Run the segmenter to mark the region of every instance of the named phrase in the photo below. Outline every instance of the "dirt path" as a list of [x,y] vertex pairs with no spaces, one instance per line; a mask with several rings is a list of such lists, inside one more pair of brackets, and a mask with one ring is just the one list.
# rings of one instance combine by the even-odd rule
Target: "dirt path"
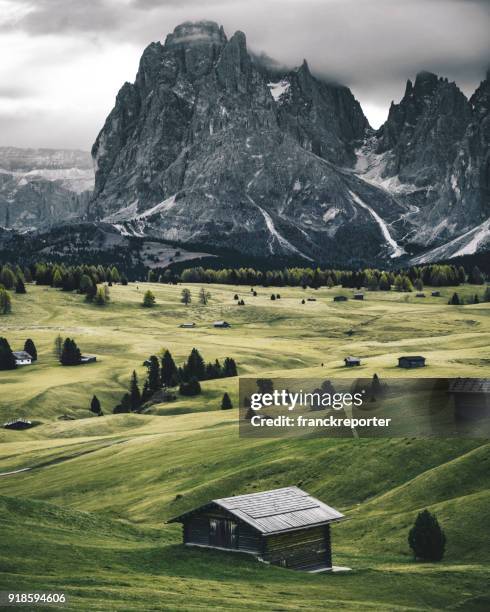
[[96,447],[98,448],[73,453],[52,459],[43,461],[34,465],[30,466],[7,472],[0,473],[0,477],[9,476],[46,467],[74,459],[84,455],[90,454],[109,447],[127,442],[129,441],[129,439],[125,439]]

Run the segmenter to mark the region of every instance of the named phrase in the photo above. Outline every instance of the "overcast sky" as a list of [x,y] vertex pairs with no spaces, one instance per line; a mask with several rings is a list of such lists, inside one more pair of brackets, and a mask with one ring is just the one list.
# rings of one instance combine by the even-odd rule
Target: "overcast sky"
[[125,80],[133,81],[143,48],[151,41],[162,40],[179,23],[188,20],[211,19],[223,24],[228,35],[239,29],[246,33],[249,49],[263,52],[292,67],[307,58],[312,71],[334,78],[350,86],[374,128],[385,120],[391,99],[398,101],[403,93],[406,79],[413,78],[417,71],[426,68],[455,81],[469,96],[483,77],[490,58],[490,0],[0,0],[0,145],[60,147],[89,149],[113,104],[116,93]]

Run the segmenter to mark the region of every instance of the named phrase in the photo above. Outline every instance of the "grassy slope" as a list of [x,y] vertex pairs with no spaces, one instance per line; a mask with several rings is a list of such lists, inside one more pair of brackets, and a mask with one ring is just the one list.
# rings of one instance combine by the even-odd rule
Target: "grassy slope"
[[[133,366],[166,345],[180,360],[196,345],[207,359],[235,356],[242,372],[297,373],[302,376],[345,373],[338,367],[346,353],[368,357],[362,373],[396,376],[395,357],[403,350],[427,355],[430,365],[423,375],[488,375],[489,306],[446,307],[447,297],[421,300],[398,294],[368,294],[366,303],[332,304],[333,289],[315,292],[318,302],[301,305],[302,290],[280,289],[282,299],[271,303],[269,290],[261,289],[259,298],[246,297],[246,308],[233,305],[234,287],[212,287],[213,304],[207,308],[179,305],[180,288],[153,285],[160,307],[149,312],[138,307],[144,287],[114,288],[114,303],[104,311],[82,304],[80,297],[38,288],[15,300],[15,315],[1,320],[4,334],[17,346],[28,334],[37,344],[42,360],[34,367],[1,374],[0,415],[22,413],[47,421],[29,432],[0,432],[0,471],[8,471],[80,453],[86,454],[30,472],[0,478],[0,527],[2,535],[0,588],[65,588],[72,597],[72,609],[187,609],[190,589],[197,605],[225,609],[324,609],[330,605],[340,609],[487,609],[490,557],[488,526],[490,445],[483,440],[266,440],[237,438],[236,412],[215,411],[224,388],[236,395],[236,380],[206,383],[203,398],[155,408],[155,414],[106,416],[65,422],[55,420],[63,412],[88,417],[83,407],[95,391],[106,409],[114,404],[114,393],[120,394]],[[352,574],[313,576],[263,566],[246,557],[181,549],[179,526],[163,527],[164,520],[209,498],[291,484],[299,485],[347,513],[351,520],[334,527],[334,562],[356,568]],[[448,532],[448,548],[445,563],[432,565],[412,564],[407,553],[406,534],[419,508],[433,508]],[[74,335],[84,351],[98,353],[99,363],[79,368],[60,368],[48,354],[57,331]],[[224,317],[234,324],[231,330],[214,331],[208,322]],[[190,319],[204,326],[194,330],[179,330],[176,323]],[[33,542],[42,555],[32,555]]]

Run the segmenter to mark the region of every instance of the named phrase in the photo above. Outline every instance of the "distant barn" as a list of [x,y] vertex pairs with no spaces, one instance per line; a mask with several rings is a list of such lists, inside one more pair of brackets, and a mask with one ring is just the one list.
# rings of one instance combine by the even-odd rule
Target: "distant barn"
[[20,430],[24,430],[32,427],[33,425],[31,421],[23,418],[19,418],[17,419],[13,419],[3,424],[4,429]]
[[440,297],[440,291],[432,291],[431,296],[434,297]]
[[186,322],[188,323],[183,323],[178,326],[181,328],[193,328],[197,325],[193,322]]
[[334,296],[333,300],[336,302],[347,301],[348,299],[347,297],[343,295],[338,295],[340,296]]
[[354,297],[355,300],[364,300],[364,294],[362,293],[355,293],[353,297]]
[[351,367],[360,366],[361,364],[361,359],[356,357],[350,356],[349,356],[344,359],[345,366],[347,367]]
[[228,322],[224,321],[217,321],[213,323],[213,326],[216,328],[230,328],[231,326]]
[[464,378],[458,378],[450,381],[448,391],[454,397],[455,407],[455,415],[458,420],[473,420],[490,416],[490,379]]
[[425,367],[425,363],[426,359],[422,356],[403,356],[398,358],[398,367],[408,369],[412,368]]
[[213,500],[206,504],[171,519],[169,523],[178,522],[183,524],[183,540],[185,545],[248,553],[265,562],[293,569],[313,571],[324,571],[332,568],[330,524],[342,520],[345,516],[295,486],[267,491]]
[[13,351],[12,353],[15,359],[16,365],[18,366],[27,365],[31,365],[32,363],[32,357],[28,352],[21,350],[23,351]]

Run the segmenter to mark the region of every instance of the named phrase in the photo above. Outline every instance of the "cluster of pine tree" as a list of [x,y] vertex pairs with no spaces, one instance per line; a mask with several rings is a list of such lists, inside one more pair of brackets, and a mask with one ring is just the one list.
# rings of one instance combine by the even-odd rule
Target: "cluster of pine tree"
[[178,386],[180,394],[186,396],[192,396],[197,395],[201,392],[200,381],[237,376],[237,367],[234,359],[226,357],[222,365],[217,359],[214,363],[206,363],[197,349],[193,348],[189,356],[183,365],[178,367],[169,351],[165,350],[161,359],[154,355],[144,362],[147,369],[147,376],[141,391],[137,374],[134,370],[130,382],[129,391],[123,395],[120,403],[114,409],[114,413],[137,412],[154,394],[162,389],[174,388]]
[[0,288],[7,290],[14,290],[18,294],[25,294],[26,290],[25,286],[26,278],[25,272],[18,266],[12,267],[8,264],[0,266]]

